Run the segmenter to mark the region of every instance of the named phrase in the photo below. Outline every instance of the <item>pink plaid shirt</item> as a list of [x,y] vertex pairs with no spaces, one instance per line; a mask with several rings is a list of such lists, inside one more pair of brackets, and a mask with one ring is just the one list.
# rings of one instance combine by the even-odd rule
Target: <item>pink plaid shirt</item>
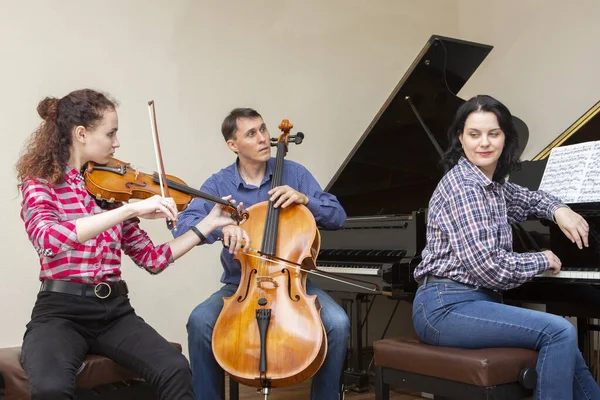
[[154,246],[147,233],[140,228],[138,218],[132,218],[111,228],[97,236],[83,243],[78,243],[75,223],[76,219],[104,212],[86,190],[82,176],[74,169],[67,167],[64,182],[59,184],[49,184],[44,180],[25,180],[21,188],[23,198],[21,214],[29,238],[39,255],[41,268],[40,280],[51,279],[93,284],[105,281],[114,282],[121,280],[121,249],[139,266],[146,269],[161,270],[174,261],[168,244]]

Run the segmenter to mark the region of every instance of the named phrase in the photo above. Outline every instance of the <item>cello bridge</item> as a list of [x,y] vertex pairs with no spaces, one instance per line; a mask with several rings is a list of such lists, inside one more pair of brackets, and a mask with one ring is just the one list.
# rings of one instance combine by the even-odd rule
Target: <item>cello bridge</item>
[[269,284],[273,285],[270,288],[276,288],[280,285],[272,278],[270,277],[258,276],[260,277],[256,277],[257,287],[260,289],[270,289],[268,288],[270,287],[264,287],[263,284]]

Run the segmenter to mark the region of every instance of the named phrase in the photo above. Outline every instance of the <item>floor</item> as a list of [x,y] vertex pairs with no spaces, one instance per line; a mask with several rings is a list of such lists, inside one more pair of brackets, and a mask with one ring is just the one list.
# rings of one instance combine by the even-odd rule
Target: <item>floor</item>
[[[310,380],[296,386],[274,389],[268,397],[267,400],[306,400],[310,398]],[[256,392],[256,389],[240,385],[240,393],[239,400],[245,400],[264,399],[264,395]],[[374,400],[375,398],[374,388],[372,385],[370,392],[362,393],[347,391],[345,398],[349,400]],[[393,390],[390,393],[390,400],[422,400],[422,397],[412,394],[404,393],[399,391]]]

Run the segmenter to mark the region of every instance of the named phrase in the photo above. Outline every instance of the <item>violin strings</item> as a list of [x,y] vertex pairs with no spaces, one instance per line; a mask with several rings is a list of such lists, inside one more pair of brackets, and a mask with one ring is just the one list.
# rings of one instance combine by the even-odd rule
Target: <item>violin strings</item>
[[346,281],[342,279],[337,278],[326,275],[313,270],[309,270],[302,267],[297,266],[293,264],[277,260],[271,259],[267,257],[261,255],[257,250],[250,248],[249,251],[259,254],[260,255],[256,255],[248,252],[246,254],[251,257],[258,258],[262,260],[266,260],[269,262],[284,265],[304,272],[335,281],[346,284],[351,285],[363,289],[375,292],[380,292],[378,290],[357,284]]

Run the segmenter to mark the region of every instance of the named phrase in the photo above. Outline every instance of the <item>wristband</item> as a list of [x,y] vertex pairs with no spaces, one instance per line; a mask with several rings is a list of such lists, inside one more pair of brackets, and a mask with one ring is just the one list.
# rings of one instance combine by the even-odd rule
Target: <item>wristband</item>
[[206,241],[206,237],[194,226],[190,227],[191,232],[192,231],[199,237],[200,241],[197,245],[198,246],[202,244]]

